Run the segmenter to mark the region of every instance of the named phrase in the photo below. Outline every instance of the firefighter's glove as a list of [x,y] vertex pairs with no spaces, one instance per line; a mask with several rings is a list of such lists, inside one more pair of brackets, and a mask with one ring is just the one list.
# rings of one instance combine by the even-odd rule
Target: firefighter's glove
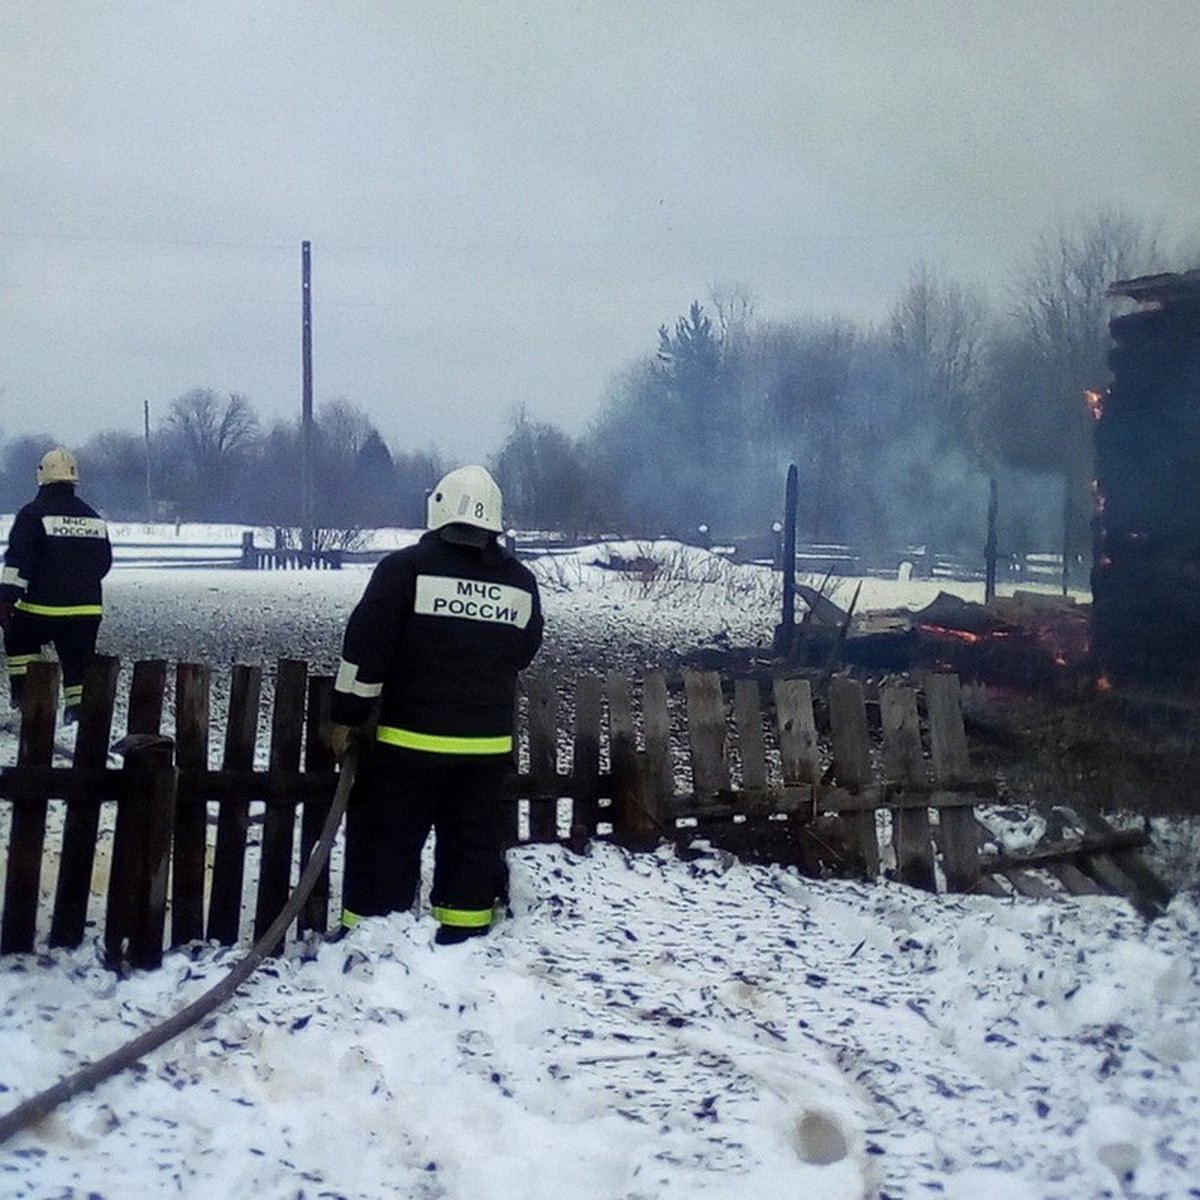
[[335,723],[330,726],[329,742],[330,748],[335,758],[339,763],[343,761],[348,753],[351,746],[358,740],[359,730],[355,727]]
[[4,601],[0,603],[0,631],[7,632],[12,622],[14,611],[14,606],[12,602]]

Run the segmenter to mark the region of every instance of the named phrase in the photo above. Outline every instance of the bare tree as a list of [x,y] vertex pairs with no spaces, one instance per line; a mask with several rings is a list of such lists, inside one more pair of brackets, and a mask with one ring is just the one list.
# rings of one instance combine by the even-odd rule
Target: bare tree
[[105,431],[92,436],[79,452],[80,469],[89,500],[109,517],[132,519],[147,516],[146,473],[146,452],[143,439],[127,431]]
[[0,458],[0,511],[12,513],[28,501],[36,486],[36,476],[37,466],[44,453],[55,445],[54,439],[48,434],[20,436],[5,443]]
[[1036,354],[1048,376],[1064,387],[1078,391],[1104,384],[1108,343],[1107,323],[1114,306],[1106,291],[1111,282],[1161,269],[1157,237],[1135,219],[1119,212],[1105,212],[1091,219],[1058,228],[1057,233],[1040,237],[1028,267],[1018,276],[1014,291],[1014,319],[1028,346]]
[[982,429],[996,457],[1014,466],[1060,472],[1063,478],[1064,557],[1067,562],[1084,557],[1089,546],[1090,492],[1093,475],[1093,431],[1085,394],[1108,386],[1108,325],[1115,303],[1106,295],[1109,283],[1162,269],[1156,237],[1139,222],[1118,212],[1107,212],[1040,238],[1027,268],[1016,277],[1010,326],[993,346]]
[[492,461],[493,470],[504,491],[506,520],[514,524],[576,532],[584,519],[583,508],[588,489],[583,457],[571,438],[553,424],[531,421],[522,405],[514,413],[512,427],[503,445]]
[[210,389],[195,388],[172,402],[160,434],[162,478],[157,481],[156,492],[178,500],[184,515],[205,520],[234,515],[229,507],[237,489],[241,470],[251,459],[259,438],[259,421],[247,399],[237,392],[223,397]]
[[973,450],[972,414],[978,403],[982,361],[982,347],[987,326],[987,305],[980,294],[944,280],[923,264],[913,272],[908,286],[891,311],[888,327],[889,342],[907,376],[914,400],[913,418],[928,421],[934,444],[954,443]]

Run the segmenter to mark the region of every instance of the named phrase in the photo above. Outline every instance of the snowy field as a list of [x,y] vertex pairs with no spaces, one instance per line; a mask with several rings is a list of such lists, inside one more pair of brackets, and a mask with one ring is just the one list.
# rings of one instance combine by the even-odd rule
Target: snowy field
[[[1147,926],[1122,900],[932,897],[894,884],[809,881],[790,869],[746,866],[701,845],[690,862],[667,851],[637,857],[600,843],[582,857],[555,846],[512,851],[512,915],[480,942],[435,950],[427,911],[365,921],[346,941],[298,946],[257,973],[224,1008],[144,1061],[0,1146],[0,1197],[207,1197],[495,1200],[651,1200],[658,1197],[956,1197],[971,1200],[1200,1196],[1200,893],[1193,873],[1165,916]],[[157,656],[225,665],[297,657],[331,670],[342,626],[367,572],[267,573],[123,566],[111,575],[101,649],[127,660]],[[653,582],[591,563],[628,546],[557,556],[540,564],[549,630],[540,672],[569,672],[583,660],[634,668],[653,654],[721,644],[769,646],[779,601],[774,577],[671,545],[652,547],[666,565]],[[217,983],[240,952],[199,945],[170,955],[161,971],[114,977],[91,945],[0,962],[0,1113],[123,1043]],[[859,609],[922,605],[946,583],[867,581]],[[15,732],[0,730],[0,762],[15,757]],[[834,598],[848,603],[854,584],[844,580]],[[955,591],[979,600],[976,584]]]

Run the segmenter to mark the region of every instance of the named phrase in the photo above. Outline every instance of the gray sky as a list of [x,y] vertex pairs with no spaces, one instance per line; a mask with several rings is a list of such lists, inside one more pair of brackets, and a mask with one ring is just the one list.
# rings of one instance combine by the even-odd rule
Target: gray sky
[[1168,245],[1200,235],[1200,4],[1195,0],[540,0],[294,0],[104,0],[0,0],[0,434],[47,433],[72,445],[105,428],[140,432],[144,400],[156,424],[173,398],[196,386],[244,393],[265,422],[300,414],[300,242],[312,241],[316,404],[343,396],[367,411],[395,450],[439,448],[451,458],[482,458],[500,446],[517,405],[578,435],[598,409],[615,372],[656,347],[656,330],[720,284],[747,287],[762,319],[839,315],[871,323],[884,318],[918,262],[998,293],[1042,232],[1109,207],[1161,226]]

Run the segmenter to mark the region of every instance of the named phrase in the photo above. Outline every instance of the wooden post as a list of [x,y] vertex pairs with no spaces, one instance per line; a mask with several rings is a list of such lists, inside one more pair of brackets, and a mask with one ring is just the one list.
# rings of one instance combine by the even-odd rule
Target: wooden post
[[[552,680],[530,676],[524,680],[527,709],[527,727],[529,739],[529,772],[531,777],[530,790],[535,793],[553,793],[557,786],[557,695]],[[531,798],[529,802],[529,839],[534,842],[545,843],[558,841],[557,796],[551,795],[547,798]]]
[[[64,822],[63,841],[50,937],[51,947],[74,947],[81,944],[85,934],[102,801],[110,798],[102,792],[81,792],[69,794]],[[73,766],[85,770],[102,770],[107,764],[120,662],[114,657],[96,655],[86,669],[79,724],[74,750]]]
[[[247,835],[249,824],[249,795],[223,800],[219,812],[207,930],[207,938],[226,944],[236,943],[239,935]],[[261,667],[238,664],[233,667],[225,740],[223,764],[226,769],[249,770],[253,769],[261,682]]]
[[210,712],[210,671],[205,665],[180,663],[176,669],[175,708],[176,712],[177,764],[189,782],[187,790],[178,787],[173,849],[171,946],[204,939],[204,888],[206,872],[207,830],[207,807],[200,782],[208,768]]
[[[914,786],[925,790],[929,785],[921,742],[916,693],[912,688],[887,683],[881,690],[880,700],[884,745],[884,760],[887,775],[902,787]],[[928,807],[900,808],[892,810],[892,840],[897,862],[897,877],[900,882],[932,892],[937,891],[931,828]]]
[[[286,904],[290,889],[293,853],[295,844],[296,800],[292,797],[272,795],[267,797],[263,828],[254,931],[255,941],[262,937]],[[268,770],[273,774],[296,773],[300,765],[307,682],[307,663],[298,660],[284,659],[277,663]]]
[[[48,805],[46,790],[30,786],[14,798],[4,894],[3,923],[0,929],[0,953],[31,953],[34,948]],[[59,668],[57,663],[36,661],[30,664],[26,676],[18,750],[18,766],[50,766],[53,758],[59,689]]]
[[792,653],[794,635],[795,577],[798,494],[798,471],[795,464],[790,464],[786,479],[784,524],[782,554],[782,609],[780,626],[776,629],[774,650],[776,654],[786,658]]
[[[868,730],[863,692],[859,681],[837,676],[829,682],[829,705],[836,780],[851,792],[859,791],[873,782],[870,763]],[[842,813],[849,848],[857,855],[866,878],[873,879],[878,875],[880,863],[875,811]]]
[[130,734],[117,745],[125,754],[124,784],[118,806],[104,935],[106,961],[110,967],[154,968],[161,966],[170,854],[176,798],[176,777],[173,740],[158,734]]

